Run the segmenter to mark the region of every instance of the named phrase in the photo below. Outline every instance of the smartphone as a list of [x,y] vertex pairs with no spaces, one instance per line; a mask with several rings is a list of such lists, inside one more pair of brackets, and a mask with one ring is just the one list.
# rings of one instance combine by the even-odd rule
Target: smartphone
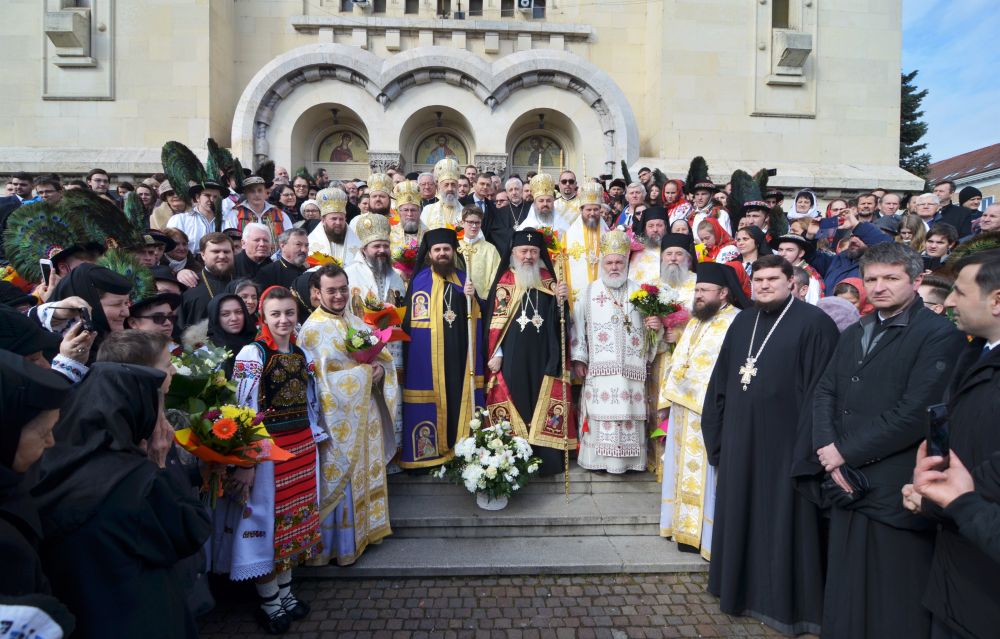
[[85,308],[80,308],[79,310],[80,318],[83,324],[83,331],[92,332],[96,332],[96,327],[92,321],[89,310]]
[[940,456],[944,458],[943,468],[947,468],[950,449],[949,441],[950,437],[948,408],[946,404],[935,404],[927,408],[928,421],[927,440],[927,456]]
[[53,267],[51,259],[43,258],[39,260],[39,263],[43,277],[42,282],[48,285]]

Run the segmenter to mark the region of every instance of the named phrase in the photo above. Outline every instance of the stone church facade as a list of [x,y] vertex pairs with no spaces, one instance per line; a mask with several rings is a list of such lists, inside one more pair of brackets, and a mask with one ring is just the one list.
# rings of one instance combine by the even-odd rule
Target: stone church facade
[[445,155],[504,174],[563,165],[591,175],[620,172],[619,163],[660,168],[682,178],[692,155],[705,155],[715,179],[724,182],[733,169],[777,168],[774,186],[814,188],[829,196],[874,188],[918,189],[922,183],[898,168],[901,1],[849,3],[820,0],[401,0],[13,0],[6,4],[0,54],[6,62],[8,90],[0,96],[0,108],[10,126],[0,133],[0,174],[16,170],[81,173],[97,165],[121,177],[158,171],[160,145],[171,138],[202,149],[208,136],[233,149],[247,166],[269,158],[286,167],[326,168],[333,177],[364,177],[370,169],[423,170]]

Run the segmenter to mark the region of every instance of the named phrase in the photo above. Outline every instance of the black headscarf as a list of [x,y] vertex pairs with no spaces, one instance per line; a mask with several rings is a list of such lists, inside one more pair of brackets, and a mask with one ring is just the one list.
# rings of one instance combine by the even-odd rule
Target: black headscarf
[[318,268],[312,268],[300,274],[294,281],[290,289],[299,306],[300,317],[299,318],[300,322],[304,322],[315,309],[311,302],[311,285],[312,279],[318,270]]
[[132,287],[132,282],[123,276],[107,268],[89,263],[83,263],[75,268],[57,284],[50,301],[60,301],[68,297],[75,296],[82,298],[91,306],[91,315],[92,321],[98,333],[103,336],[110,332],[110,326],[101,306],[101,294],[105,292],[115,294],[126,294],[130,292]]
[[65,401],[70,385],[63,376],[26,361],[21,354],[0,350],[0,428],[0,473],[11,469],[23,427],[43,411],[58,409]]
[[[228,348],[232,355],[223,365],[227,378],[231,376],[235,358],[244,347],[254,341],[257,331],[254,319],[250,314],[244,302],[238,295],[227,293],[215,297],[209,302],[207,311],[208,319],[207,337],[214,345]],[[234,300],[238,302],[244,315],[244,323],[242,331],[236,334],[227,333],[221,325],[219,319],[222,302],[228,300]]]
[[[227,284],[224,290],[225,294],[233,294],[238,295],[239,290],[251,285],[255,287],[258,299],[262,292],[261,286],[255,281],[249,278],[244,277],[234,279]],[[257,319],[257,308],[248,309],[252,323],[256,323]]]
[[757,226],[750,224],[739,230],[747,232],[755,241],[757,246],[758,257],[773,254],[771,247],[767,241],[765,232]]
[[140,441],[149,439],[159,418],[161,387],[166,374],[150,367],[128,364],[100,362],[93,365],[84,380],[74,388],[54,430],[56,445],[47,452],[40,465],[39,481],[32,490],[37,503],[46,535],[71,531],[83,524],[94,514],[108,494],[131,473],[151,462],[139,446]]
[[0,348],[22,356],[27,356],[41,351],[45,354],[47,359],[58,351],[61,341],[60,336],[43,328],[34,320],[10,307],[0,305]]

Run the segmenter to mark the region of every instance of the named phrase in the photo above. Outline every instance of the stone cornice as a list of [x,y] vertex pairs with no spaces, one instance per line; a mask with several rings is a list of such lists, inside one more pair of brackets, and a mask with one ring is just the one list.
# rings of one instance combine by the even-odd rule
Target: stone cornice
[[546,35],[561,35],[568,40],[589,40],[594,33],[594,29],[589,25],[580,24],[524,21],[431,19],[384,17],[336,16],[303,16],[291,17],[291,24],[297,32],[314,33],[322,29],[341,29],[345,30],[364,29],[375,31],[396,30],[410,32],[429,31],[479,33],[489,33],[508,34],[512,36],[519,34]]

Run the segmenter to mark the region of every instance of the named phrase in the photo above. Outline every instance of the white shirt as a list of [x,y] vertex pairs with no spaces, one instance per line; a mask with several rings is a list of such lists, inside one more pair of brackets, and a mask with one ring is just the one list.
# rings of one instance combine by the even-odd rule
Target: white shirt
[[200,253],[200,241],[203,236],[215,232],[215,218],[210,220],[206,218],[199,212],[193,210],[173,215],[169,218],[166,224],[167,228],[175,228],[181,230],[188,237],[190,249],[194,253]]

